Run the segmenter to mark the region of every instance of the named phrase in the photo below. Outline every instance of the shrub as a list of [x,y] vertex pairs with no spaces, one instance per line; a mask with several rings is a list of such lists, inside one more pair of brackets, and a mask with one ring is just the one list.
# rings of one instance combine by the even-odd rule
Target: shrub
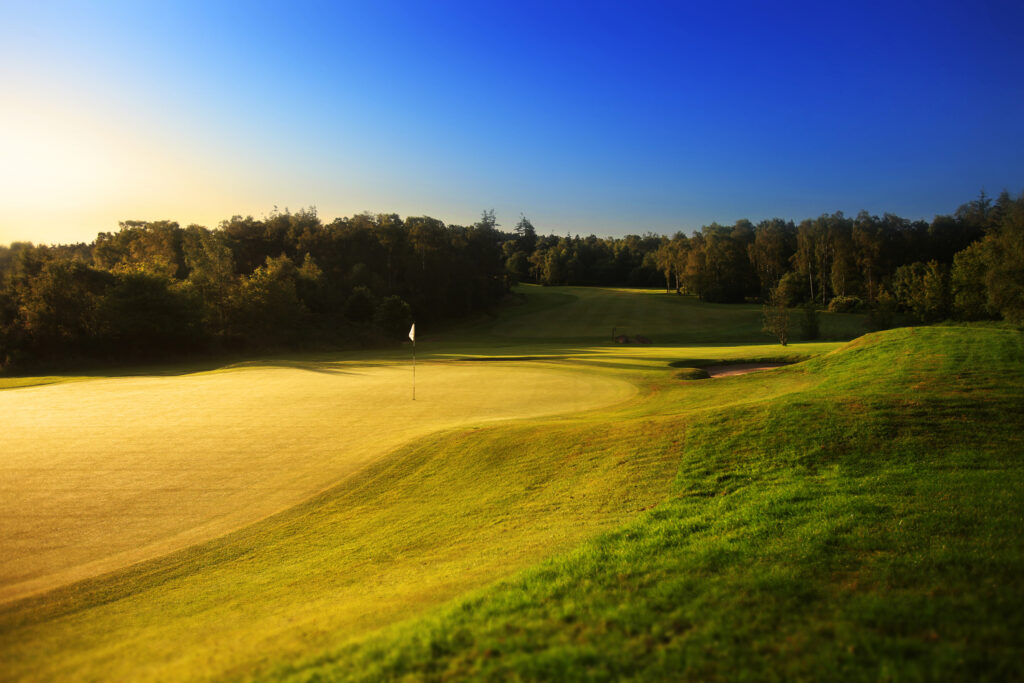
[[781,285],[772,291],[770,300],[763,307],[763,330],[776,338],[783,347],[788,343],[790,318],[788,309],[786,305]]
[[806,280],[799,273],[793,272],[787,272],[780,280],[775,290],[783,299],[787,307],[794,307],[801,301],[806,300],[809,296]]
[[864,304],[863,300],[858,297],[850,296],[838,296],[831,299],[828,306],[828,311],[835,313],[855,313],[863,310]]

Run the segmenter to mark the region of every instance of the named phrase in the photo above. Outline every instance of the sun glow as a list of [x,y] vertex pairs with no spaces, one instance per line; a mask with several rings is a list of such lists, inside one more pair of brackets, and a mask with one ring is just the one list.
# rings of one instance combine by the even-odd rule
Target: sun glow
[[[221,218],[219,206],[224,196],[213,181],[214,171],[189,161],[190,147],[159,131],[145,130],[128,118],[112,116],[109,112],[63,107],[42,97],[28,97],[4,99],[0,112],[0,243],[27,239],[40,242],[89,241],[100,231],[116,230],[118,221],[130,218],[178,218],[183,205],[188,207],[191,221],[208,216]],[[25,234],[23,226],[34,226],[35,234]]]

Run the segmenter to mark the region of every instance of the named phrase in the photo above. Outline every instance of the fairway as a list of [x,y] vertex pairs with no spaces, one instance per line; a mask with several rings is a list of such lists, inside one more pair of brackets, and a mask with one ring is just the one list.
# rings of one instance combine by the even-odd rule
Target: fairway
[[333,363],[296,368],[254,367],[170,378],[118,378],[0,391],[0,414],[5,415],[0,444],[0,601],[16,598],[153,557],[223,534],[307,499],[411,438],[460,425],[583,410],[623,400],[634,394],[631,384],[612,378],[504,364],[421,364],[417,370],[417,400],[412,402],[410,366]]
[[[611,342],[613,335],[646,336],[656,345],[676,344],[771,341],[771,336],[764,332],[761,306],[752,304],[714,304],[702,302],[692,295],[667,294],[661,290],[593,287],[567,287],[547,288],[534,285],[523,285],[518,289],[527,296],[527,305],[512,310],[492,327],[494,338],[518,338],[541,342],[547,341],[605,343]],[[863,333],[863,316],[822,312],[821,317],[821,332],[824,339],[848,339]],[[800,328],[795,312],[790,327],[795,339]]]

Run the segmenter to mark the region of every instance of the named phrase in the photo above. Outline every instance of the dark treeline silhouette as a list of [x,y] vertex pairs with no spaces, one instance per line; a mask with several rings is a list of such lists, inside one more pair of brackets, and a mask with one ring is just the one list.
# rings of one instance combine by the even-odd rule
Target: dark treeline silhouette
[[1005,191],[994,202],[984,194],[931,223],[863,212],[852,218],[836,213],[796,223],[780,219],[707,226],[691,234],[629,236],[618,238],[540,236],[525,216],[510,233],[500,232],[492,210],[471,227],[447,225],[433,218],[362,214],[324,224],[313,210],[275,212],[265,219],[235,216],[214,229],[165,221],[125,221],[117,233],[101,233],[92,244],[40,246],[20,242],[0,249],[0,366],[7,368],[78,358],[159,358],[173,353],[379,342],[403,337],[413,316],[425,325],[492,309],[517,281],[554,285],[664,286],[666,291],[693,294],[708,302],[772,301],[782,306],[804,305],[813,323],[813,310],[868,311],[870,326],[885,327],[897,311],[926,323],[952,317],[969,320],[1002,318],[1024,324],[1024,194],[1014,199]]
[[213,231],[194,224],[184,228],[173,222],[125,221],[117,233],[101,233],[92,244],[45,246],[16,243],[0,249],[0,364],[9,367],[81,357],[122,359],[162,357],[174,353],[221,350],[280,348],[329,343],[370,343],[403,337],[413,317],[426,324],[491,308],[509,291],[501,255],[502,234],[498,232],[492,211],[471,227],[449,226],[434,218],[360,215],[323,224],[313,209],[272,214],[264,220],[235,216]]
[[1016,323],[1024,322],[1024,194],[1014,199],[1005,190],[994,202],[984,194],[959,208],[953,216],[937,215],[932,222],[912,221],[888,213],[881,217],[862,212],[852,219],[838,212],[796,223],[776,218],[755,224],[743,219],[730,226],[711,224],[692,234],[628,236],[621,239],[539,237],[527,217],[519,221],[513,238],[503,244],[508,272],[518,280],[543,284],[664,286],[666,290],[693,294],[706,301],[724,303],[777,300],[790,307],[803,304],[840,312],[870,311],[874,325],[881,326],[898,310],[924,323],[951,318],[972,320],[1003,317]]

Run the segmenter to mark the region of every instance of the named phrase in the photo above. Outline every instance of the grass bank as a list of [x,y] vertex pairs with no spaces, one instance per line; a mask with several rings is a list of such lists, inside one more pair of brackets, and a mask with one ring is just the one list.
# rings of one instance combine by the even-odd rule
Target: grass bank
[[642,450],[673,452],[679,465],[667,500],[635,521],[423,619],[365,642],[274,669],[270,677],[372,679],[380,677],[598,679],[745,678],[1009,680],[1023,676],[1024,564],[1021,407],[1024,403],[1024,345],[1018,331],[946,328],[900,330],[874,335],[797,367],[772,372],[781,378],[803,373],[818,379],[767,401],[697,411],[650,422]]

